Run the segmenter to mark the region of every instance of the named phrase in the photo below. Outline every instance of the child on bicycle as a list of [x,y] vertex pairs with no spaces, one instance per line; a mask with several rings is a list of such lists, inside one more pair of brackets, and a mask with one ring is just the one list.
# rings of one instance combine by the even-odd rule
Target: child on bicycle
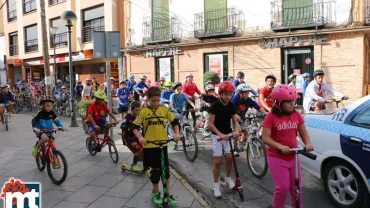
[[164,85],[165,87],[166,88],[162,91],[161,98],[161,102],[160,102],[161,104],[166,106],[167,107],[169,106],[170,98],[170,96],[174,93],[172,89],[172,82],[170,81],[166,81]]
[[174,114],[176,118],[177,119],[181,122],[182,118],[181,120],[182,116],[179,114],[183,111],[185,104],[186,103],[187,103],[193,107],[195,110],[196,108],[193,102],[183,93],[182,92],[182,83],[180,82],[176,82],[174,83],[173,83],[172,87],[175,93],[171,94],[170,99],[170,105],[169,107]]
[[0,88],[1,88],[0,93],[0,120],[3,124],[4,120],[5,105],[8,105],[9,112],[9,116],[12,116],[13,104],[15,103],[15,99],[14,98],[13,93],[10,92],[9,89],[8,85],[2,85]]
[[272,107],[273,105],[273,101],[271,97],[272,93],[273,90],[276,83],[276,77],[272,74],[270,74],[265,77],[266,86],[261,89],[259,93],[259,96],[258,103],[260,107],[269,112],[271,112]]
[[[179,122],[169,110],[164,106],[160,105],[161,90],[157,87],[149,87],[148,92],[149,106],[142,109],[140,113],[134,122],[134,128],[133,132],[140,142],[144,147],[144,167],[150,167],[148,174],[153,186],[153,190],[152,194],[154,203],[158,205],[162,204],[161,194],[159,190],[158,184],[162,175],[161,170],[161,149],[157,145],[146,143],[146,141],[150,141],[167,140],[168,138],[164,123],[167,119],[171,123],[175,130],[174,140],[179,141],[181,137],[179,131]],[[178,203],[170,193],[170,184],[169,178],[170,176],[168,166],[168,158],[167,145],[164,145],[164,160],[167,167],[166,170],[167,185],[166,189],[169,194],[168,198],[168,202],[171,206]],[[143,127],[143,135],[138,131]]]
[[69,95],[68,94],[68,90],[67,86],[63,85],[61,88],[60,101],[60,107],[62,107],[68,100]]
[[133,160],[133,162],[131,166],[131,170],[133,171],[140,172],[142,171],[137,164],[138,160],[143,160],[143,145],[140,144],[138,138],[134,135],[132,131],[133,123],[137,116],[141,110],[141,103],[137,101],[133,101],[130,106],[130,113],[126,115],[121,126],[122,132],[122,137],[123,145],[127,146],[134,155]]
[[[305,144],[306,151],[313,151],[314,148],[310,142],[310,139],[305,127],[303,118],[299,112],[295,110],[295,103],[297,96],[294,89],[286,85],[283,84],[276,86],[272,93],[272,97],[274,104],[272,108],[272,112],[268,113],[262,125],[262,137],[263,141],[268,147],[268,164],[273,181],[275,185],[273,208],[284,208],[287,195],[290,191],[292,202],[292,207],[296,207],[295,200],[295,160],[294,154],[290,153],[290,148],[297,148],[297,131]],[[299,180],[301,180],[301,174],[299,168]],[[302,191],[300,189],[300,195],[302,195]],[[298,161],[298,165],[300,166],[300,161]],[[302,207],[302,203],[298,206]]]
[[217,102],[219,99],[219,98],[215,96],[215,86],[211,83],[207,83],[204,88],[205,89],[205,93],[201,94],[200,100],[201,106],[201,113],[202,111],[204,118],[205,116],[205,121],[203,133],[204,136],[208,136],[211,134],[211,130],[210,132],[208,124],[209,116],[208,111],[213,103]]
[[129,100],[131,96],[131,93],[127,87],[127,83],[126,81],[122,81],[121,83],[120,81],[120,88],[117,90],[116,95],[118,103],[118,112],[120,113],[120,117],[122,121],[123,120],[126,115],[129,109]]
[[[229,136],[228,135],[232,133],[232,129],[230,125],[230,120],[232,120],[234,130],[233,135],[234,139],[239,137],[239,127],[237,117],[237,112],[236,108],[234,104],[230,102],[235,89],[234,85],[228,81],[223,81],[219,86],[220,100],[214,103],[209,110],[209,120],[208,124],[212,132],[213,154],[214,159],[213,166],[213,172],[214,186],[213,184],[214,195],[216,198],[221,197],[220,187],[219,180],[220,173],[220,169],[222,162],[222,156],[224,152],[226,156],[226,176],[225,180],[227,185],[231,189],[235,186],[235,182],[230,177],[233,165],[232,156],[230,152],[231,148],[228,140]],[[219,137],[223,139],[222,141],[218,141]]]
[[[50,137],[53,137],[53,133],[44,133],[41,131],[46,130],[53,130],[53,122],[59,129],[66,130],[63,126],[62,122],[59,119],[53,110],[54,100],[50,99],[44,99],[40,101],[41,109],[37,112],[35,116],[32,120],[32,126],[34,133],[35,131],[36,136],[39,140],[36,146],[32,148],[32,157],[36,157],[40,148],[43,145],[48,142]],[[59,166],[57,161],[56,160],[55,156],[53,156],[54,164],[55,166]],[[54,146],[56,145],[54,144],[50,144]]]
[[[254,101],[250,98],[249,97],[249,93],[250,93],[252,89],[249,85],[245,84],[240,84],[237,88],[237,92],[233,97],[231,101],[236,106],[238,115],[238,119],[241,132],[243,132],[243,140],[244,144],[242,148],[242,150],[246,150],[247,148],[247,144],[245,143],[247,139],[248,135],[248,123],[245,119],[245,115],[250,107],[254,108],[258,111],[263,112],[267,112],[262,108]],[[239,152],[242,151],[237,148],[237,139],[235,139],[234,142],[235,151],[234,152],[235,156],[239,156]]]
[[96,131],[100,131],[101,129],[105,133],[109,132],[107,131],[110,129],[105,127],[110,124],[105,120],[105,114],[107,114],[114,119],[116,125],[117,124],[119,123],[115,116],[114,115],[109,109],[107,105],[106,105],[104,101],[107,97],[105,93],[102,91],[98,91],[94,93],[95,101],[90,104],[87,111],[85,123],[87,124],[88,130],[90,132],[90,136],[88,142],[88,149],[89,153],[93,153],[92,141],[94,141],[96,136]]

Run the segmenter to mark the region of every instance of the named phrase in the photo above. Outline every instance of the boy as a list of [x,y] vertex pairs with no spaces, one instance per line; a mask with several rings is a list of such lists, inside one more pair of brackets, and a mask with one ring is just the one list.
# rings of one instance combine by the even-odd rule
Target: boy
[[164,76],[161,76],[160,79],[160,88],[163,92],[165,90],[166,86],[165,87],[166,79]]
[[[37,112],[35,116],[32,120],[32,126],[33,130],[36,134],[36,137],[38,137],[39,141],[36,146],[32,148],[32,157],[36,157],[39,150],[42,145],[49,141],[49,137],[53,136],[53,134],[51,133],[42,133],[42,130],[53,130],[53,122],[59,129],[66,130],[61,122],[58,118],[54,111],[52,110],[54,102],[54,100],[48,99],[44,99],[40,101],[41,108],[42,109]],[[54,165],[59,167],[59,165],[55,157],[53,155]],[[51,144],[54,145],[56,144]]]
[[63,105],[63,104],[67,102],[68,98],[68,96],[69,96],[67,91],[68,89],[66,86],[62,86],[61,88],[60,101],[59,100],[61,109]]
[[[164,123],[167,119],[175,129],[174,141],[179,141],[181,137],[179,131],[179,122],[169,110],[164,106],[160,105],[160,100],[161,90],[157,87],[152,87],[148,89],[149,107],[143,108],[134,122],[133,132],[140,142],[144,147],[144,165],[151,168],[149,173],[153,188],[152,196],[155,204],[160,205],[163,203],[158,185],[161,175],[161,150],[158,145],[151,144],[147,144],[146,141],[150,141],[167,140],[168,137]],[[164,153],[164,160],[167,167],[166,170],[167,185],[166,189],[169,194],[168,198],[168,202],[171,206],[177,204],[177,202],[170,193],[170,183],[169,178],[170,176],[168,166],[168,158],[167,145],[164,145],[163,149]],[[138,131],[143,126],[143,135]]]
[[302,93],[304,99],[306,89],[308,85],[310,82],[310,74],[306,72],[306,73],[303,74],[304,81],[302,87]]
[[[296,91],[296,85],[297,75],[295,74],[291,74],[288,78],[288,80],[291,82],[287,85],[292,88]],[[297,93],[296,93],[298,97],[299,99],[300,97],[301,96]]]
[[108,123],[104,118],[106,113],[108,113],[110,117],[114,118],[115,124],[119,123],[115,116],[114,115],[109,109],[105,103],[104,101],[107,97],[105,93],[102,91],[98,91],[94,93],[95,101],[90,104],[86,115],[86,119],[85,121],[87,125],[90,135],[88,143],[88,149],[89,153],[93,153],[93,148],[91,144],[94,140],[96,135],[96,131],[103,129],[105,134],[106,133],[107,133],[109,129],[104,127],[108,125]]
[[[240,128],[244,133],[243,138],[244,144],[242,148],[244,149],[242,150],[246,150],[247,146],[245,143],[247,139],[248,135],[248,130],[247,132],[248,125],[247,121],[244,119],[247,112],[250,107],[252,107],[257,110],[265,113],[266,111],[262,108],[254,101],[250,98],[249,99],[249,94],[252,90],[249,85],[245,84],[240,84],[237,89],[237,93],[235,94],[234,95],[231,101],[236,106],[238,115],[238,119]],[[241,150],[236,149],[234,153],[236,155],[234,156],[239,156],[239,151]],[[237,139],[235,139],[234,142],[234,147],[237,147]]]
[[137,116],[141,110],[141,103],[137,101],[133,101],[131,104],[130,109],[131,109],[130,113],[126,115],[121,126],[122,132],[122,137],[123,145],[126,145],[134,155],[133,160],[133,162],[131,166],[131,170],[133,171],[140,172],[142,171],[137,164],[138,160],[143,160],[143,147],[139,142],[138,138],[134,135],[132,131],[133,123]]
[[130,96],[131,93],[127,87],[127,83],[126,81],[122,81],[121,83],[120,81],[120,88],[117,90],[116,95],[118,103],[118,111],[120,114],[121,121],[122,120],[124,120],[124,117],[127,113],[129,109],[129,106],[128,108]]
[[212,104],[219,100],[219,98],[215,96],[215,87],[213,84],[209,83],[205,85],[205,93],[202,94],[200,98],[201,105],[202,111],[203,109],[203,114],[206,119],[204,127],[203,134],[204,136],[208,136],[212,133],[209,130],[208,122],[209,118],[209,116],[208,111]]
[[182,83],[180,82],[174,82],[172,86],[175,93],[173,93],[170,97],[170,108],[174,113],[176,118],[181,121],[182,120],[180,120],[182,116],[178,113],[180,113],[183,111],[185,104],[186,102],[194,108],[195,108],[195,106],[193,102],[189,100],[187,96],[186,95],[182,93]]
[[[219,85],[220,100],[214,103],[211,107],[209,111],[209,120],[208,124],[212,132],[213,150],[214,162],[213,166],[214,190],[214,195],[216,198],[221,197],[221,193],[219,187],[219,183],[220,169],[222,162],[222,156],[224,151],[226,158],[226,176],[225,181],[229,188],[231,189],[235,186],[235,182],[230,178],[231,173],[233,164],[232,160],[232,156],[230,152],[230,147],[228,139],[228,135],[231,134],[232,130],[230,124],[231,118],[233,122],[233,127],[234,131],[233,135],[234,139],[239,137],[239,127],[237,117],[237,111],[235,105],[232,103],[230,101],[235,90],[234,86],[231,82],[225,81]],[[221,142],[216,140],[220,138],[224,139]]]
[[[235,88],[236,90],[237,88],[240,84],[245,84],[244,78],[245,80],[245,76],[244,72],[240,71],[237,74],[236,78],[238,78],[232,81],[234,82],[232,82]],[[258,96],[258,93],[254,90],[252,89],[251,91],[254,96]]]
[[265,110],[266,111],[271,112],[272,107],[273,105],[273,101],[271,97],[272,93],[273,90],[276,83],[276,77],[272,74],[270,74],[265,77],[266,86],[261,89],[259,93],[259,97],[258,102],[259,106]]
[[140,96],[143,97],[145,96],[143,92],[144,88],[149,88],[146,84],[147,76],[145,75],[140,75],[140,81],[135,84],[133,88],[134,90],[134,98],[136,101],[140,101]]
[[162,91],[161,98],[161,104],[166,106],[167,107],[169,106],[170,98],[170,96],[174,93],[172,89],[172,82],[170,81],[166,81],[165,85],[164,83],[165,88],[166,89]]

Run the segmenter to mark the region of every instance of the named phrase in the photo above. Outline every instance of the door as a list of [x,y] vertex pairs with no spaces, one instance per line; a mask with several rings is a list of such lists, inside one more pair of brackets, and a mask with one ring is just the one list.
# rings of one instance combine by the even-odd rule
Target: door
[[13,66],[15,67],[13,67],[14,75],[14,80],[12,80],[12,83],[15,84],[16,84],[16,83],[18,79],[21,80],[22,80],[22,67]]

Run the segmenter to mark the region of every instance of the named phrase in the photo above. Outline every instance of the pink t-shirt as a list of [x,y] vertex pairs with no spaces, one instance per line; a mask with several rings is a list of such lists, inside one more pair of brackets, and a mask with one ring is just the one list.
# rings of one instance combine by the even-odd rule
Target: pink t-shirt
[[[271,129],[271,136],[273,140],[283,145],[287,146],[291,148],[297,148],[297,142],[296,138],[299,126],[304,123],[304,119],[298,111],[291,113],[293,114],[280,116],[272,113],[268,113],[261,126]],[[280,158],[286,160],[290,160],[294,158],[294,154],[285,154],[279,153],[277,149],[269,147],[268,150],[268,156],[273,157]]]

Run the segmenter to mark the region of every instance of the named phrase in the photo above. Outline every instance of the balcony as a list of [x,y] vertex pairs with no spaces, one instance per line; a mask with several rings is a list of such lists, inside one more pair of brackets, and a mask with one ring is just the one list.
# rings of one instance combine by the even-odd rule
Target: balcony
[[96,31],[104,31],[105,29],[105,25],[103,24],[94,24],[96,25],[91,25],[83,27],[82,30],[82,42],[89,42],[93,40],[93,32]]
[[366,25],[370,25],[370,0],[364,0],[365,2],[365,23]]
[[[64,47],[68,46],[67,34],[69,33],[65,32],[64,33],[60,33],[55,35],[55,47],[58,48]],[[52,36],[51,34],[50,39],[50,48],[54,48],[53,34]]]
[[18,56],[19,55],[18,50],[18,45],[10,45],[9,48],[9,55],[12,56]]
[[168,18],[153,17],[151,21],[145,22],[142,24],[143,28],[143,43],[148,45],[152,44],[163,43],[169,43],[180,42],[182,35],[182,25],[181,21],[177,18],[174,17]]
[[35,11],[37,9],[36,0],[32,0],[26,1],[24,0],[23,7],[23,13],[25,14]]
[[199,39],[217,37],[223,37],[239,35],[244,31],[245,23],[244,12],[240,11],[233,8],[227,8],[223,9],[211,11],[195,14],[194,23],[194,36]]
[[38,51],[38,39],[32,39],[34,40],[29,40],[25,41],[25,51],[26,53]]
[[327,1],[325,2],[322,0],[317,3],[313,2],[312,4],[300,5],[299,1],[294,5],[284,5],[284,0],[276,0],[271,3],[271,11],[272,19],[271,26],[272,30],[276,32],[281,31],[285,31],[301,29],[305,29],[322,28],[325,26],[331,26],[335,25],[336,20],[335,19],[336,15],[335,8],[335,1]]
[[61,3],[67,1],[65,0],[49,0],[49,6],[50,6]]
[[17,20],[17,11],[15,8],[14,10],[8,11],[7,10],[8,18],[8,22],[11,22]]

